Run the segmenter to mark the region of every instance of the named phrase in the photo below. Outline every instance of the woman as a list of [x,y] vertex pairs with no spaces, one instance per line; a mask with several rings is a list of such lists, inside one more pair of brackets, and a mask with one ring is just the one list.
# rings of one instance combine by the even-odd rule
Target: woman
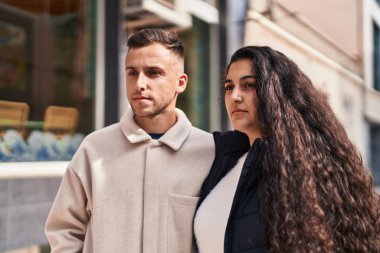
[[361,157],[349,139],[343,127],[334,114],[325,99],[315,88],[307,76],[286,56],[268,47],[257,47],[249,46],[240,49],[234,53],[228,66],[225,84],[225,102],[228,114],[235,131],[224,133],[214,133],[216,148],[216,157],[208,177],[203,184],[200,202],[195,218],[194,227],[198,248],[201,253],[238,252],[380,252],[380,220],[379,216],[380,198],[374,191],[371,176],[364,166]]

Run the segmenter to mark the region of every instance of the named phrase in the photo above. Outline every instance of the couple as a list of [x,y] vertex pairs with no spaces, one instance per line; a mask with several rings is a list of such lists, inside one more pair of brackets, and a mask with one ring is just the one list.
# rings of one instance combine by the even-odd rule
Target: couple
[[244,47],[235,52],[227,68],[225,83],[225,103],[234,131],[210,135],[192,126],[183,112],[175,108],[177,96],[185,90],[188,76],[184,73],[184,47],[174,32],[157,29],[145,29],[135,33],[128,40],[129,49],[125,62],[127,96],[131,106],[118,123],[95,132],[86,137],[70,163],[64,177],[46,224],[46,234],[53,252],[125,252],[138,253],[155,252],[184,253],[198,251],[202,253],[239,252],[380,252],[379,223],[379,197],[374,191],[370,175],[363,165],[362,160],[326,101],[313,86],[305,74],[286,56],[267,47]]

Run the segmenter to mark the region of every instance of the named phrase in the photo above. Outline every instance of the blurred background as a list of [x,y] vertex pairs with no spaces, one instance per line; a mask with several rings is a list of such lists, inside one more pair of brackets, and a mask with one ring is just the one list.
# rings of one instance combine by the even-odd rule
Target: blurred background
[[242,45],[267,45],[284,53],[296,62],[328,100],[363,157],[374,178],[374,184],[380,188],[380,0],[125,0],[0,0],[0,252],[25,253],[50,252],[43,232],[44,224],[67,164],[85,136],[92,131],[117,122],[127,106],[124,71],[124,59],[127,49],[125,43],[129,35],[136,30],[149,27],[175,29],[186,44],[186,71],[189,76],[189,87],[179,98],[178,107],[185,111],[194,125],[207,131],[230,129],[224,106],[222,81],[225,67],[231,54]]

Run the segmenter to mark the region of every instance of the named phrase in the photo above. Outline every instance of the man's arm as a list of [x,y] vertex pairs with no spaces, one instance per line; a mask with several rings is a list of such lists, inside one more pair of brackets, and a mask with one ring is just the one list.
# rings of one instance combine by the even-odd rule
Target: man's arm
[[86,210],[88,199],[83,183],[74,170],[69,166],[64,176],[46,223],[45,232],[47,238],[50,244],[51,252],[82,252],[87,227],[90,217],[90,211]]

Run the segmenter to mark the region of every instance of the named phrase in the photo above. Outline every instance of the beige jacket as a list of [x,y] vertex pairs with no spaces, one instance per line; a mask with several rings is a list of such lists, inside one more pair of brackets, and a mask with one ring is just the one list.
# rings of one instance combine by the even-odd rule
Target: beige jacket
[[201,185],[208,173],[214,158],[214,144],[212,135],[193,127],[183,112],[177,109],[177,123],[158,140],[154,140],[134,122],[132,109],[128,109],[119,123],[95,132],[87,136],[74,156],[64,176],[46,224],[46,235],[50,243],[52,252],[61,252],[138,253],[142,252],[147,253],[186,253],[194,251],[192,235],[192,221]]

